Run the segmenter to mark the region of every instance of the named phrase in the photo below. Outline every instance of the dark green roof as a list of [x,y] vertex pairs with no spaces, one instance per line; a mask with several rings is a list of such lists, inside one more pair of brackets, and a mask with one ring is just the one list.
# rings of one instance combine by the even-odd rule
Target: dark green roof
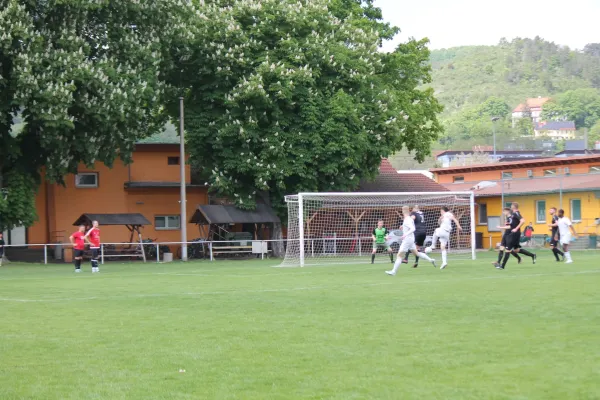
[[141,140],[136,143],[140,144],[179,144],[180,140],[177,128],[172,123],[168,122],[165,126],[163,131]]

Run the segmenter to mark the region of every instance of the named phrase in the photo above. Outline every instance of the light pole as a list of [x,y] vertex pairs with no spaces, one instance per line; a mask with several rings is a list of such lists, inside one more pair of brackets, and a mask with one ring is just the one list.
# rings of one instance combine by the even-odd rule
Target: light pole
[[493,127],[493,151],[494,161],[496,161],[496,122],[501,118],[497,117],[492,117],[491,119]]
[[182,248],[182,253],[181,260],[186,262],[188,258],[187,253],[187,224],[186,201],[186,178],[185,169],[186,165],[184,131],[184,98],[180,96],[180,175],[180,223]]

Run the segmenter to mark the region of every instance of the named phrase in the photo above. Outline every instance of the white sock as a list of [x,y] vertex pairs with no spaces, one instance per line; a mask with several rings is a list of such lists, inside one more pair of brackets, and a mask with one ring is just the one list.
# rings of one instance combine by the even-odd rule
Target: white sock
[[400,266],[402,262],[402,257],[401,257],[398,255],[396,260],[392,271],[394,272],[392,273],[396,273]]
[[425,259],[423,260],[429,261],[431,262],[432,260],[427,254],[420,252],[419,251],[418,255],[420,259]]
[[565,252],[564,255],[567,260],[571,260],[571,256],[570,252]]
[[447,252],[446,250],[442,250],[441,255],[442,259],[442,263],[445,264],[447,263]]

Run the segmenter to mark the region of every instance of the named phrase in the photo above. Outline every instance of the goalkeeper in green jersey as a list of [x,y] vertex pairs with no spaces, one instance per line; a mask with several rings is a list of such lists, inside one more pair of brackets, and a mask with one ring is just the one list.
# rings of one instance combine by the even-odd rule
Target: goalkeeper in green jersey
[[372,233],[373,243],[373,247],[371,261],[372,265],[374,262],[377,250],[381,248],[387,251],[389,254],[392,264],[394,263],[393,252],[390,246],[387,242],[389,235],[387,228],[385,228],[383,220],[379,220],[377,226]]

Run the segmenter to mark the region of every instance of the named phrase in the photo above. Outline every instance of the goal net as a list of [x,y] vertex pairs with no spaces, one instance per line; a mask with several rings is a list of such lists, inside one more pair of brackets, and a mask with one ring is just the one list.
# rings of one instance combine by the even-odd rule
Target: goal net
[[[474,195],[470,192],[416,192],[414,193],[303,193],[285,197],[288,208],[288,223],[286,255],[281,265],[283,267],[370,262],[373,245],[372,233],[379,220],[383,221],[390,234],[387,242],[396,254],[400,245],[402,233],[401,229],[403,220],[402,207],[409,206],[412,210],[416,205],[424,215],[427,237],[424,246],[430,246],[435,229],[439,227],[441,208],[446,205],[462,226],[462,232],[453,224],[448,251],[448,257],[475,258]],[[389,257],[377,254],[376,262],[389,262]],[[377,253],[386,252],[381,247]],[[439,251],[439,242],[434,252]]]

